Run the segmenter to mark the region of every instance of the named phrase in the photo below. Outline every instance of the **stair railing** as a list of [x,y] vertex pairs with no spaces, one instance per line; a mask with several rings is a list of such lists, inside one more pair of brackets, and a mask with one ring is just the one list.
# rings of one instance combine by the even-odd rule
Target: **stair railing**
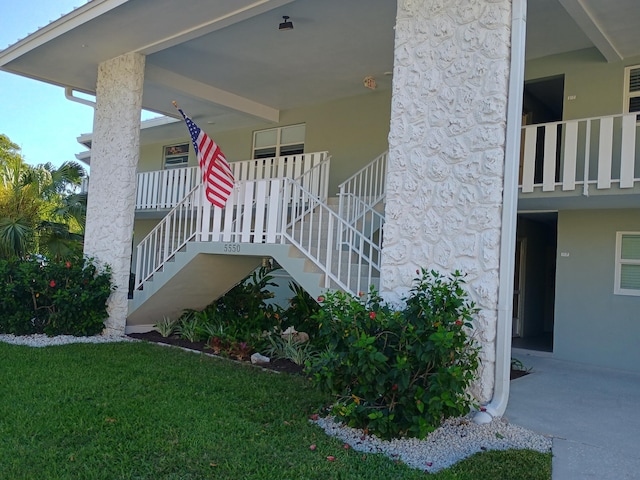
[[[376,234],[380,234],[380,229],[384,222],[384,214],[380,213],[382,203],[385,197],[385,188],[388,152],[384,152],[368,164],[339,185],[339,216],[358,231],[368,232],[369,238]],[[340,232],[341,238],[340,245],[346,245],[350,248],[357,248],[357,242],[358,236],[354,237],[349,229],[344,229]]]
[[[283,198],[289,198],[288,203],[297,205],[295,211],[302,206],[301,202],[290,197],[295,194],[292,190],[286,191],[283,178],[259,178],[257,179],[237,181],[224,209],[214,207],[204,198],[201,184],[196,185],[159,223],[138,245],[136,251],[136,290],[157,272],[181,249],[190,241],[203,241],[257,243],[277,243],[282,241],[281,230],[286,221],[281,218]],[[293,181],[307,186],[310,191],[326,198],[328,190],[328,181],[330,162],[330,156],[323,152],[301,156],[295,169],[289,170],[297,163],[282,162],[279,171],[290,174],[300,173]]]
[[367,210],[374,207],[385,198],[385,188],[388,156],[388,152],[384,152],[368,164],[339,185],[339,214],[343,218],[350,224],[354,224],[360,220],[361,216],[366,215]]
[[137,289],[156,272],[182,248],[198,234],[202,211],[199,207],[202,203],[203,194],[202,189],[202,184],[198,184],[190,190],[187,194],[138,245],[136,251],[136,276],[135,289]]
[[[293,201],[291,205],[284,201],[282,218],[287,218],[289,212],[296,212],[296,215],[289,215],[290,220],[284,227],[282,233],[285,241],[294,245],[325,274],[325,288],[340,288],[355,294],[361,291],[367,291],[374,277],[379,277],[380,267],[381,238],[370,238],[363,232],[342,218],[321,200],[292,179],[286,178],[284,182],[284,190]],[[351,241],[346,246],[334,248],[342,243],[343,231],[346,231]]]

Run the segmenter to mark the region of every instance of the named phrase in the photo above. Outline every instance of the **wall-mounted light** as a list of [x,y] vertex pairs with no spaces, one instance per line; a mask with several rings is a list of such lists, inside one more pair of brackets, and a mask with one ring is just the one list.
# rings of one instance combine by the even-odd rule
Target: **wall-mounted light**
[[288,20],[291,17],[284,15],[286,16],[283,16],[284,21],[279,24],[279,30],[293,30],[294,27],[292,22]]

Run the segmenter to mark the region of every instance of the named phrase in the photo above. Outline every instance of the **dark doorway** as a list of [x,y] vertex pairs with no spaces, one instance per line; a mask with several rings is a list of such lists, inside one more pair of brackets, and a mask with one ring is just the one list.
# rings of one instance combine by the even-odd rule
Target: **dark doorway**
[[[564,82],[564,75],[526,81],[524,86],[523,103],[523,125],[541,124],[563,120]],[[543,175],[543,163],[542,158],[544,150],[545,132],[544,128],[538,128],[534,177],[534,183],[541,183]],[[557,141],[561,143],[562,128],[557,128]],[[558,148],[556,162],[560,163],[560,150]],[[559,168],[555,170],[559,173]]]
[[[518,244],[516,260],[516,268],[518,291],[514,293],[514,307],[518,304],[518,311],[514,313],[514,337],[512,341],[512,347],[553,352],[554,313],[557,239],[557,213],[553,212],[543,213],[522,213],[518,215],[517,232]],[[518,297],[516,303],[515,293]]]

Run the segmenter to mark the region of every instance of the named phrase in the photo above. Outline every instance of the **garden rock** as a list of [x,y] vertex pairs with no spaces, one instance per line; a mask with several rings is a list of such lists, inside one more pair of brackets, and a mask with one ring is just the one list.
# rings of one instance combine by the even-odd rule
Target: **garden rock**
[[251,363],[254,364],[261,364],[270,363],[270,358],[263,355],[259,353],[255,353],[251,355]]
[[298,332],[295,328],[290,326],[286,330],[281,333],[281,337],[287,341],[291,341],[295,343],[305,343],[309,341],[309,337],[308,333],[304,332]]

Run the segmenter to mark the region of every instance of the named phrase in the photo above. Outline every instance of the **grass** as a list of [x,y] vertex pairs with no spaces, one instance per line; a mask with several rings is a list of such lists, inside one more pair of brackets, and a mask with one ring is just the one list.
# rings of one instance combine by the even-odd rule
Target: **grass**
[[[367,455],[342,448],[342,444],[308,422],[307,416],[329,400],[300,377],[272,373],[210,357],[143,343],[78,344],[37,349],[0,343],[0,464],[3,478],[20,479],[310,479],[422,479],[426,474],[379,455]],[[437,479],[551,479],[551,456],[527,451],[483,452],[429,478]],[[326,461],[328,454],[337,457],[335,462]],[[317,444],[315,452],[308,449],[311,444]]]

